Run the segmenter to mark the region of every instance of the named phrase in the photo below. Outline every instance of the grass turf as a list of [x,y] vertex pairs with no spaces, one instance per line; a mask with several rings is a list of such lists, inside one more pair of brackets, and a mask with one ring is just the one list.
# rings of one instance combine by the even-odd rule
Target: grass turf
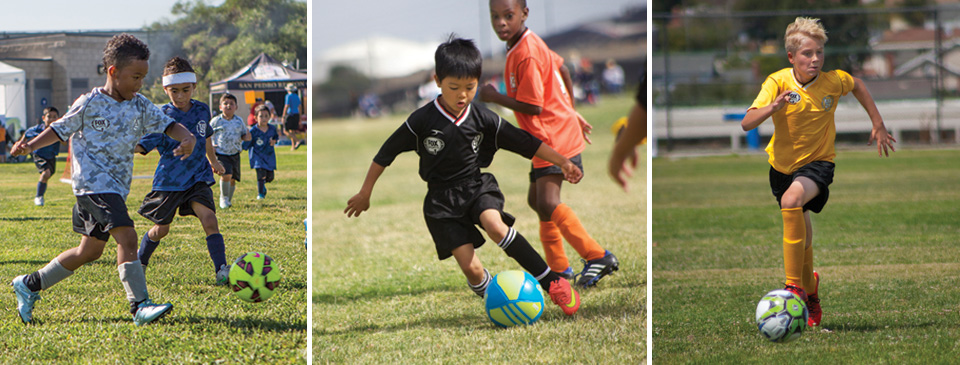
[[[570,319],[548,300],[542,317],[534,326],[498,329],[486,317],[482,301],[467,288],[466,281],[454,260],[437,261],[434,245],[422,219],[422,200],[427,187],[417,174],[417,156],[413,153],[403,154],[384,172],[373,191],[370,209],[358,218],[348,218],[342,213],[348,199],[358,191],[368,167],[381,144],[403,121],[406,116],[394,116],[373,120],[327,120],[314,122],[314,197],[313,358],[321,362],[382,363],[422,363],[426,362],[463,363],[641,362],[645,358],[646,212],[645,177],[635,177],[632,194],[625,194],[607,178],[605,169],[613,139],[609,126],[629,110],[631,98],[605,98],[599,106],[581,108],[581,113],[594,125],[593,142],[582,155],[587,175],[579,185],[564,184],[563,198],[577,213],[592,236],[621,259],[621,271],[603,280],[596,289],[582,291],[582,309]],[[536,214],[526,206],[529,161],[508,151],[499,151],[491,169],[507,199],[506,210],[518,217],[516,228],[541,253]],[[489,240],[477,253],[491,273],[521,268]],[[582,268],[575,250],[565,247],[572,266],[577,272]],[[512,113],[498,112],[513,121]]]
[[838,152],[836,173],[828,204],[821,214],[813,214],[815,270],[821,273],[820,299],[824,313],[822,327],[806,331],[798,341],[786,344],[770,343],[759,336],[754,320],[756,304],[765,292],[783,287],[782,220],[768,185],[766,155],[739,155],[678,159],[658,158],[653,162],[653,310],[655,363],[764,363],[780,358],[799,363],[952,363],[960,349],[960,326],[957,317],[960,294],[955,289],[960,270],[960,252],[953,247],[960,239],[960,225],[956,224],[960,194],[956,187],[960,150],[900,150],[887,159],[878,159],[875,151],[842,150]]
[[[114,240],[108,242],[101,258],[80,268],[72,276],[43,292],[34,312],[35,325],[23,326],[16,312],[16,300],[9,283],[14,276],[38,270],[61,252],[78,244],[81,235],[72,232],[71,215],[75,199],[69,184],[57,182],[65,165],[63,154],[46,193],[46,207],[35,207],[33,203],[38,175],[32,163],[2,164],[0,169],[0,279],[2,283],[0,333],[6,334],[0,344],[0,357],[12,362],[69,363],[113,362],[131,363],[240,362],[298,363],[305,361],[306,337],[306,260],[303,221],[306,216],[306,153],[278,146],[278,168],[275,181],[267,185],[269,190],[267,200],[257,201],[255,174],[243,160],[243,179],[236,188],[234,207],[217,212],[219,227],[225,239],[228,262],[249,251],[264,251],[280,263],[283,277],[278,293],[264,303],[245,303],[234,296],[227,286],[213,286],[214,274],[205,243],[205,235],[196,217],[176,217],[169,233],[153,256],[146,274],[151,298],[158,303],[173,302],[174,312],[155,323],[140,327],[134,326],[117,272]],[[151,179],[135,179],[126,204],[140,236],[153,224],[135,212],[151,186]],[[153,154],[135,159],[134,175],[153,177],[158,157]],[[212,186],[215,198],[219,196],[219,186]]]

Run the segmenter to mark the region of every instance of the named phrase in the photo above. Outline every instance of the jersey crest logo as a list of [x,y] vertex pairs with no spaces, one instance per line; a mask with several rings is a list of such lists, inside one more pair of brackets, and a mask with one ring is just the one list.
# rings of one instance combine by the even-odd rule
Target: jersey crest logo
[[791,91],[787,96],[787,101],[791,104],[796,104],[801,101],[801,96],[796,92],[795,91]]
[[511,73],[509,78],[510,80],[510,88],[512,89],[516,89],[517,87],[515,75],[512,73]]
[[471,146],[474,153],[478,153],[479,147],[483,139],[483,135],[484,134],[480,133],[476,136],[475,136],[472,142]]
[[202,120],[197,123],[196,129],[197,127],[197,134],[201,137],[208,137],[206,136],[207,128],[207,122]]
[[822,99],[822,105],[823,109],[830,109],[832,106],[834,101],[832,96],[827,96]]
[[424,146],[428,153],[435,155],[445,147],[445,143],[442,139],[434,137],[426,137],[423,142]]
[[104,118],[98,117],[91,121],[91,127],[100,132],[104,132],[109,126],[109,122]]
[[260,146],[264,145],[264,140],[262,138],[258,138],[256,142],[257,145]]

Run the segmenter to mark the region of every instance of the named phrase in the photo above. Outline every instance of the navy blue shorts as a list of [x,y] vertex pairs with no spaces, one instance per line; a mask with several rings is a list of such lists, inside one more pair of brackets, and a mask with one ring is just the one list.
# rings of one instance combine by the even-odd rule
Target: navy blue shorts
[[170,224],[173,220],[179,209],[179,216],[197,215],[192,206],[192,202],[197,202],[215,212],[216,210],[212,192],[208,184],[204,182],[199,182],[184,191],[152,191],[146,195],[141,206],[138,211],[140,215],[157,224],[164,225]]
[[816,183],[819,189],[819,194],[803,206],[804,211],[810,210],[816,213],[821,212],[829,197],[829,186],[833,180],[835,164],[827,161],[815,161],[801,167],[791,175],[783,174],[771,167],[769,173],[769,181],[772,192],[780,206],[782,196],[797,177],[802,176],[809,178]]
[[134,227],[134,223],[129,216],[124,199],[118,194],[110,193],[106,194],[96,194],[77,196],[77,202],[73,209],[73,228],[75,232],[104,241],[108,241],[110,237],[109,231],[114,228],[121,227]]
[[240,152],[236,154],[230,155],[216,154],[217,159],[225,169],[224,175],[232,175],[232,179],[236,181],[240,181],[241,179],[240,156]]
[[49,170],[51,175],[55,173],[56,169],[56,158],[48,159],[34,155],[33,159],[38,172],[42,174],[44,171]]

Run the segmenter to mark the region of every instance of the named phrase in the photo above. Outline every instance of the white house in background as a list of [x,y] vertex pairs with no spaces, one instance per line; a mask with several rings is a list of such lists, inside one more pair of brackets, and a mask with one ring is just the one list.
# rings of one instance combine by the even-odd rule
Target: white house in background
[[2,116],[1,122],[5,123],[8,121],[16,120],[18,123],[17,131],[21,131],[25,129],[27,120],[26,103],[26,75],[25,71],[0,61],[0,104],[0,116]]
[[314,77],[317,82],[324,82],[329,76],[329,70],[335,66],[342,65],[349,66],[371,78],[385,78],[405,76],[434,66],[434,54],[439,41],[425,42],[418,42],[386,36],[374,36],[369,38],[348,43],[329,49],[318,54],[314,63]]

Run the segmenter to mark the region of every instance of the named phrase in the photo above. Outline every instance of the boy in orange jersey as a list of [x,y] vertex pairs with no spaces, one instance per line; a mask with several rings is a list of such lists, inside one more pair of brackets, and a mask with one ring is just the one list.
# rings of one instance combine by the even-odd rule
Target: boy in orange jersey
[[836,130],[834,115],[839,97],[851,91],[867,112],[873,126],[869,142],[877,141],[878,153],[881,157],[894,150],[892,143],[896,142],[887,131],[873,99],[863,81],[841,70],[822,72],[824,45],[827,40],[826,31],[817,19],[799,17],[786,29],[785,40],[788,60],[794,66],[776,72],[767,77],[758,96],[740,123],[745,131],[753,130],[772,115],[776,130],[766,149],[771,166],[769,177],[771,189],[780,206],[783,223],[783,250],[786,281],[785,289],[796,294],[807,303],[810,312],[808,326],[817,326],[821,323],[822,313],[818,292],[820,277],[813,269],[812,226],[809,211],[820,213],[829,196],[829,186],[833,179],[835,150],[834,145]]
[[[592,126],[575,111],[570,74],[561,57],[549,49],[541,39],[524,25],[529,11],[524,0],[491,0],[489,4],[492,25],[499,38],[507,43],[508,50],[504,76],[507,88],[506,95],[500,94],[493,85],[484,85],[480,91],[481,101],[496,103],[515,111],[518,125],[582,168],[580,153],[584,150]],[[594,286],[602,278],[619,268],[619,262],[613,254],[603,248],[589,235],[572,209],[559,199],[564,176],[558,168],[539,158],[533,158],[527,204],[538,214],[540,221],[540,236],[548,263],[552,270],[568,278],[575,277],[563,250],[563,239],[567,240],[586,263],[576,284],[584,288]]]

